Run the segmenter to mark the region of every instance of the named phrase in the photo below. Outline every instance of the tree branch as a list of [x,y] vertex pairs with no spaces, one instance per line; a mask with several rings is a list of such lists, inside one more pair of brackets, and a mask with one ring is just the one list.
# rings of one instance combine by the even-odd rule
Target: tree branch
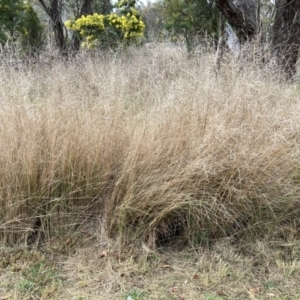
[[215,4],[225,17],[229,23],[236,31],[236,33],[241,42],[252,38],[256,34],[258,29],[256,11],[257,13],[256,5],[254,0],[215,0]]
[[45,3],[43,0],[38,0],[38,1],[40,4],[42,8],[49,17],[50,15],[50,9]]

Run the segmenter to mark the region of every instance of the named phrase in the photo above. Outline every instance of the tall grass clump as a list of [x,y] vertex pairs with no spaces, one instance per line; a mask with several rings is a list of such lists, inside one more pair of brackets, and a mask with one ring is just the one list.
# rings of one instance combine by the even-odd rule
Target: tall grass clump
[[126,55],[106,57],[82,57],[70,62],[54,62],[50,65],[15,67],[2,64],[0,72],[0,239],[7,244],[30,243],[39,232],[42,241],[64,238],[87,222],[100,221],[109,235],[129,241],[142,240],[154,247],[177,238],[194,243],[235,234],[269,235],[285,224],[298,226],[300,166],[299,156],[300,122],[299,84],[280,84],[272,74],[253,65],[241,67],[235,62],[224,63],[217,79],[213,73],[213,56],[208,53],[187,59],[186,54],[178,49],[152,46],[153,48],[128,51]]

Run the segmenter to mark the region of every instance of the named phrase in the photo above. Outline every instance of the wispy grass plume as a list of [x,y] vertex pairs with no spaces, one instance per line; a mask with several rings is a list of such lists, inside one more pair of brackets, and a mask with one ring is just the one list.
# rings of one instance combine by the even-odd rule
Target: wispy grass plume
[[2,241],[11,244],[22,242],[29,244],[59,238],[75,231],[88,220],[100,218],[109,235],[122,237],[122,241],[144,240],[152,248],[178,238],[182,241],[196,243],[209,239],[238,234],[268,235],[282,224],[298,222],[299,208],[299,160],[300,122],[299,88],[297,83],[287,85],[279,84],[273,75],[252,65],[241,67],[234,62],[224,63],[217,79],[213,71],[213,56],[207,53],[187,59],[184,52],[172,47],[162,47],[155,49],[141,49],[113,57],[83,57],[67,63],[60,62],[18,68],[2,65],[0,72],[0,165],[0,236]]

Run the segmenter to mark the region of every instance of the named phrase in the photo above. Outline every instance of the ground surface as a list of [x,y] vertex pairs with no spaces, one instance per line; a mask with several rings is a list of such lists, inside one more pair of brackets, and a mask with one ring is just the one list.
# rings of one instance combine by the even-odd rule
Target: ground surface
[[188,247],[183,250],[176,250],[168,248],[152,251],[144,245],[137,247],[129,247],[122,250],[106,241],[91,244],[87,247],[78,247],[62,254],[53,253],[50,248],[43,251],[2,247],[0,258],[0,299],[70,299],[74,300],[115,299],[135,300],[140,299],[171,299],[178,300],[197,299],[213,300],[236,299],[300,299],[300,242],[295,241],[289,243],[281,241],[270,243],[259,241],[250,244],[234,245],[231,240],[225,239],[217,242],[211,247]]

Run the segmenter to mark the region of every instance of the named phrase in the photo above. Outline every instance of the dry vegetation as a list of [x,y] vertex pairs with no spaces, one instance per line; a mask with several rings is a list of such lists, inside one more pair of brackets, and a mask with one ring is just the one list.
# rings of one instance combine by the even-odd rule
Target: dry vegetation
[[[224,63],[218,78],[214,74],[213,57],[209,52],[187,59],[184,50],[168,48],[153,48],[132,50],[125,54],[94,57],[82,56],[67,62],[54,62],[50,64],[18,65],[2,62],[0,70],[0,164],[0,239],[3,245],[0,267],[0,299],[147,299],[286,299],[299,299],[300,259],[299,223],[300,205],[300,116],[299,84],[281,84],[270,70],[258,68],[255,64],[242,66],[232,61]],[[23,247],[43,249],[45,255],[35,251],[27,252]],[[66,260],[65,253],[72,253]]]

